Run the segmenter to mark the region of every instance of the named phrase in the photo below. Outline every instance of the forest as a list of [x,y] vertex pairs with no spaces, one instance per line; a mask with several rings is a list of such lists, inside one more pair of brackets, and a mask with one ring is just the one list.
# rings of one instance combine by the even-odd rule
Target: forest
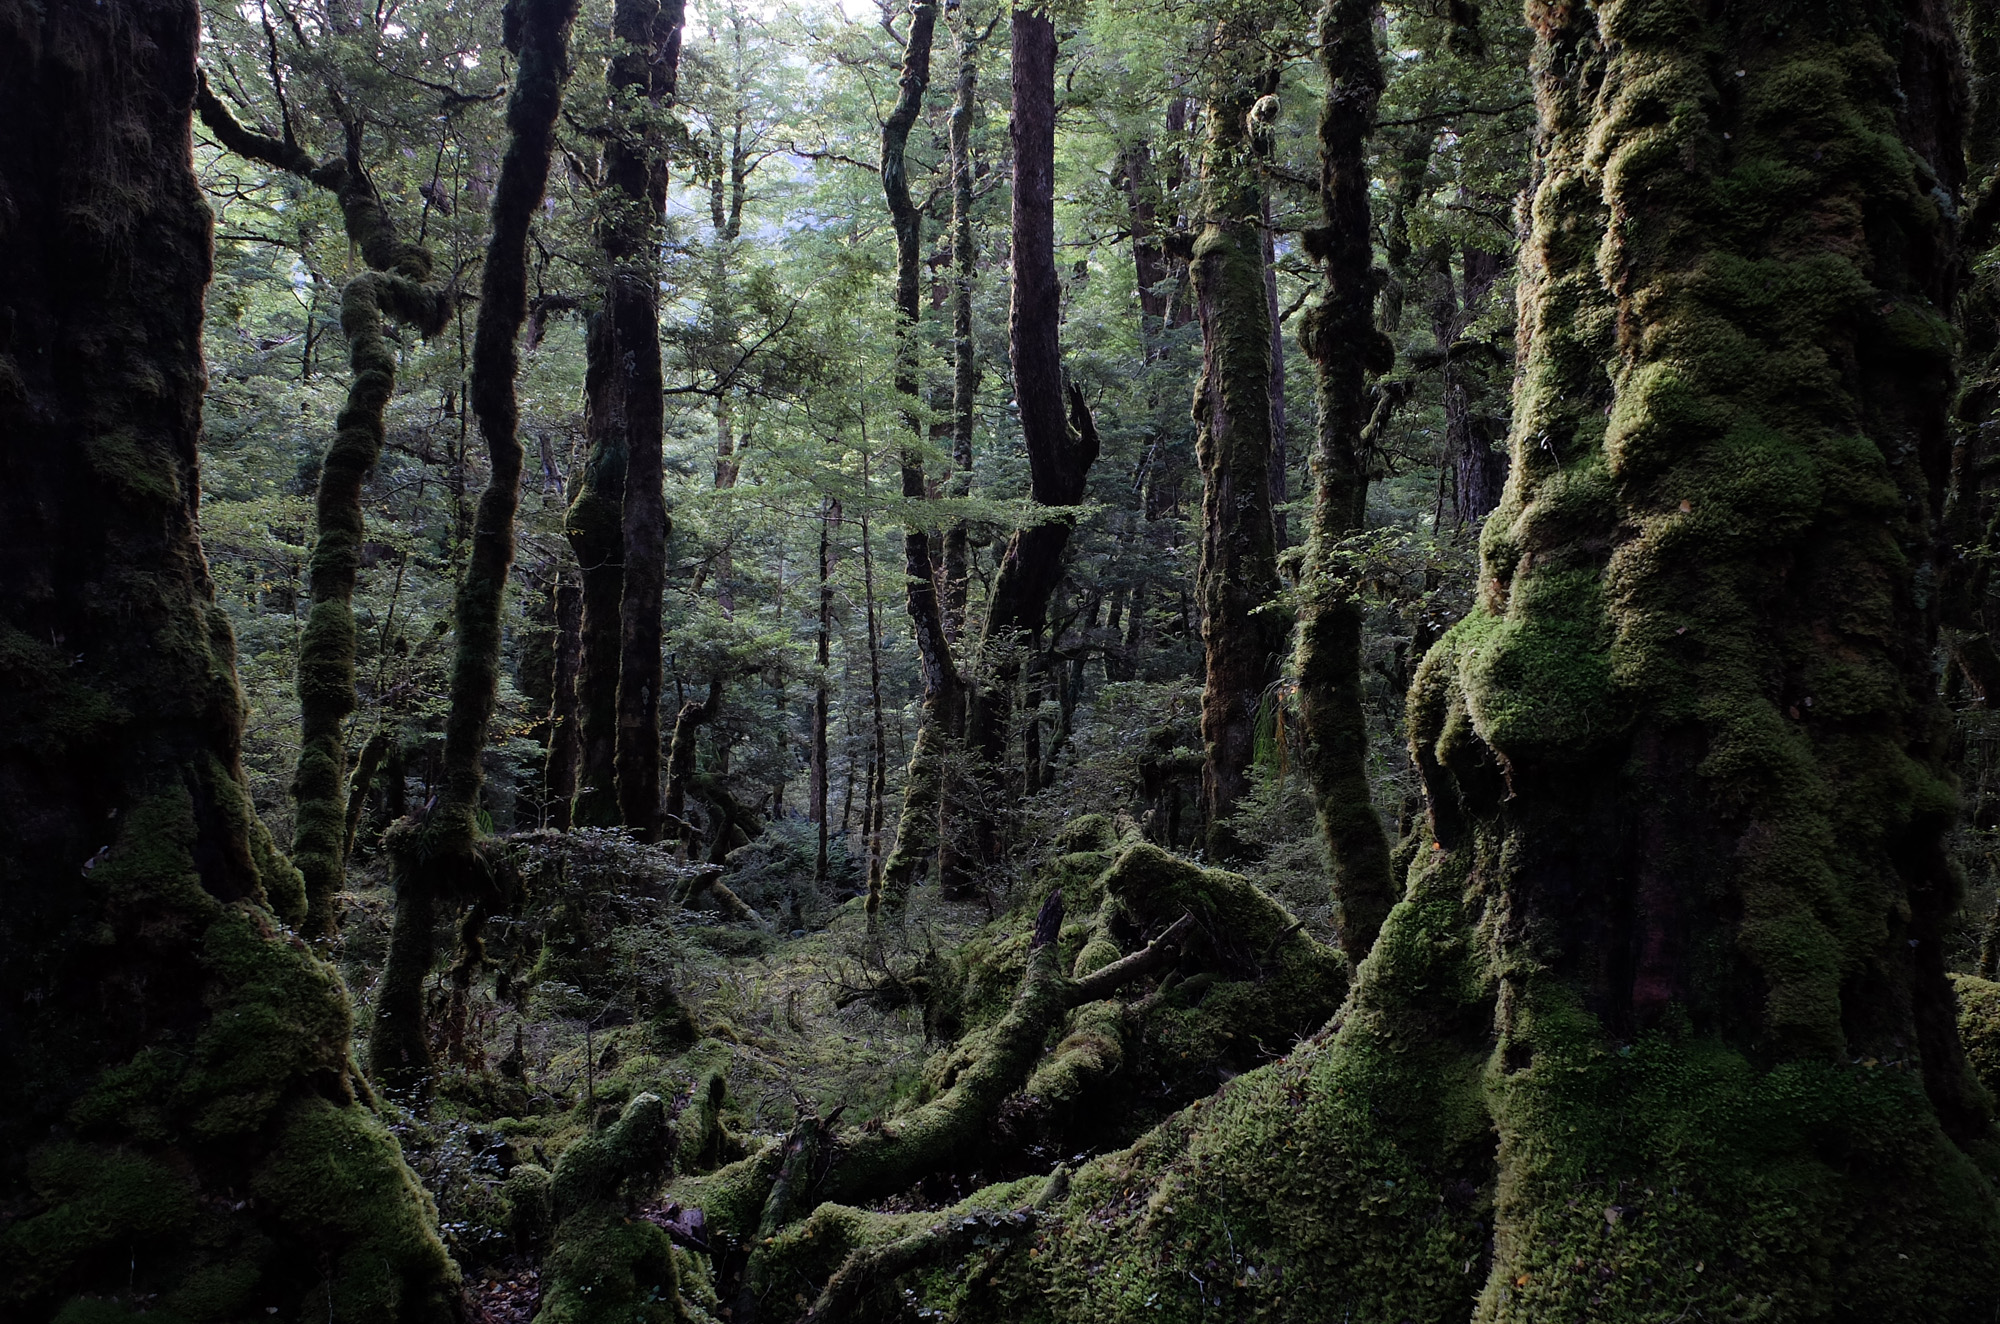
[[31,1324],[835,1324],[1978,1322],[2000,1315],[2000,404],[2000,5],[1991,0],[337,0],[0,0],[0,1319]]

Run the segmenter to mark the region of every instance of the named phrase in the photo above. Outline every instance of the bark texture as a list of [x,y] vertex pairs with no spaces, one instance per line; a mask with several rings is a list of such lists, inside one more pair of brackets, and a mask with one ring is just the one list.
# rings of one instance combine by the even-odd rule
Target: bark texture
[[210,272],[210,219],[190,163],[200,10],[192,2],[41,6],[0,5],[0,397],[0,692],[10,719],[0,740],[0,884],[9,900],[0,914],[0,1132],[9,1159],[0,1171],[0,1315],[29,1322],[150,1309],[191,1319],[247,1318],[273,1307],[293,1319],[447,1321],[454,1317],[458,1278],[435,1234],[430,1203],[371,1107],[349,1057],[350,1011],[338,974],[281,927],[304,919],[305,886],[257,820],[239,762],[243,718],[231,631],[214,597],[195,527],[202,400],[201,301]]
[[[649,119],[640,126],[627,125],[607,143],[605,163],[611,212],[600,229],[600,243],[611,270],[604,315],[625,443],[626,466],[622,514],[624,557],[620,607],[620,652],[616,704],[615,772],[620,820],[642,841],[657,840],[662,824],[660,693],[663,678],[662,615],[668,518],[663,495],[664,385],[659,342],[659,232],[664,216],[667,175],[663,129]],[[610,80],[614,95],[646,102],[640,112],[654,117],[673,98],[678,74],[684,0],[621,0],[614,10],[613,32],[626,45],[613,60]]]
[[[1046,508],[1074,507],[1083,502],[1088,472],[1099,451],[1097,432],[1079,389],[1064,386],[1060,353],[1061,290],[1054,259],[1054,150],[1056,33],[1049,17],[1017,8],[1011,15],[1013,116],[1012,289],[1009,323],[1010,349],[1023,436],[1030,463],[1032,501]],[[983,673],[969,698],[968,741],[985,777],[1003,783],[1013,691],[1019,680],[1022,647],[1042,630],[1048,603],[1060,578],[1073,520],[1055,510],[1010,537],[995,578],[982,637]],[[1003,854],[1007,828],[1000,795],[986,795],[979,810],[978,849],[989,863]]]
[[1367,769],[1368,734],[1361,702],[1361,603],[1340,579],[1340,543],[1363,527],[1368,477],[1363,431],[1369,413],[1364,374],[1377,333],[1372,319],[1374,293],[1366,147],[1383,81],[1366,6],[1335,2],[1322,18],[1321,49],[1328,85],[1319,127],[1324,225],[1303,235],[1306,248],[1321,266],[1323,288],[1301,321],[1301,344],[1314,364],[1319,417],[1311,463],[1315,491],[1311,533],[1302,579],[1294,662],[1306,767],[1334,867],[1334,903],[1343,948],[1356,963],[1367,954],[1396,895],[1385,834],[1371,798]]
[[[923,706],[894,843],[884,864],[881,887],[871,891],[868,912],[872,924],[883,909],[893,916],[902,911],[917,870],[939,850],[945,745],[960,708],[962,686],[952,655],[926,524],[912,521],[905,526],[905,602],[918,648]],[[883,127],[881,177],[895,235],[897,262],[896,300],[897,352],[895,382],[908,434],[900,456],[901,493],[906,503],[922,502],[928,495],[922,449],[921,368],[917,330],[922,304],[922,215],[910,197],[905,156],[909,133],[920,115],[929,79],[937,7],[925,2],[914,7],[904,48],[899,97]]]
[[558,577],[553,591],[555,623],[554,659],[545,774],[546,827],[564,832],[570,828],[572,803],[576,793],[580,752],[577,675],[581,656],[582,590],[576,574],[566,569]]
[[1259,102],[1261,52],[1252,29],[1258,10],[1242,11],[1218,27],[1203,170],[1203,221],[1190,264],[1203,340],[1203,364],[1193,406],[1204,485],[1201,554],[1197,578],[1205,661],[1202,718],[1204,753],[1202,788],[1207,847],[1212,858],[1230,860],[1243,851],[1229,820],[1250,782],[1258,716],[1289,631],[1272,605],[1279,589],[1272,505],[1272,325],[1265,276],[1262,188],[1253,151],[1252,115]]

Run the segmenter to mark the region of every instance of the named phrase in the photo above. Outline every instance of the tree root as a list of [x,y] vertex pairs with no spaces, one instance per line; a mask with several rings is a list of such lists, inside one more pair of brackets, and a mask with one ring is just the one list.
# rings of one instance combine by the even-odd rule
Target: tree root
[[1056,947],[1063,911],[1061,892],[1054,892],[1038,915],[1027,968],[1006,1016],[988,1030],[977,1033],[961,1046],[964,1060],[942,1096],[904,1116],[842,1136],[820,1191],[826,1199],[852,1203],[893,1193],[943,1165],[989,1122],[1003,1100],[1025,1083],[1051,1031],[1073,1007],[1102,998],[1124,984],[1164,967],[1176,954],[1193,921],[1177,923],[1146,948],[1078,982],[1061,973]]
[[805,1324],[831,1324],[865,1317],[859,1313],[871,1295],[907,1272],[957,1257],[978,1246],[1010,1242],[1035,1228],[1041,1211],[1068,1192],[1069,1170],[1059,1167],[1047,1179],[1040,1194],[1029,1205],[1009,1211],[979,1211],[953,1216],[920,1232],[900,1238],[876,1250],[854,1250],[829,1281],[805,1317]]

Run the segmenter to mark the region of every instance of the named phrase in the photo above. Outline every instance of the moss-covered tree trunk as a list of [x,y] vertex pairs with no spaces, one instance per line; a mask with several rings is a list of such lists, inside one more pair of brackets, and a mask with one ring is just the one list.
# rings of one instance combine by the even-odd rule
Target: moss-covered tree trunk
[[[1064,384],[1060,353],[1061,290],[1054,259],[1054,157],[1056,32],[1047,15],[1026,8],[1012,11],[1012,296],[1009,321],[1010,351],[1031,475],[1030,494],[1036,506],[1074,507],[1083,501],[1088,472],[1099,451],[1096,430],[1080,391]],[[1051,509],[1048,517],[1016,532],[1007,544],[991,591],[981,645],[981,678],[968,697],[967,742],[985,777],[1003,785],[1009,725],[1023,648],[1043,627],[1047,605],[1060,577],[1072,519]],[[1004,854],[1008,817],[997,808],[1006,796],[996,793],[982,797],[974,833],[980,855],[990,863]]]
[[[962,19],[957,27],[959,55],[948,135],[952,191],[951,234],[952,281],[951,290],[953,383],[951,428],[953,473],[946,487],[949,495],[960,498],[970,496],[977,397],[980,378],[976,345],[973,338],[973,295],[977,255],[973,219],[974,165],[971,140],[976,101],[980,39]],[[947,641],[955,643],[963,631],[968,601],[971,531],[963,518],[954,520],[944,534],[942,553],[943,628]]]
[[1190,263],[1203,339],[1203,370],[1194,398],[1198,456],[1204,480],[1201,556],[1197,575],[1205,661],[1201,728],[1204,746],[1202,789],[1208,851],[1216,859],[1231,859],[1243,848],[1228,820],[1249,785],[1258,716],[1289,630],[1272,607],[1278,586],[1270,475],[1273,439],[1271,318],[1265,282],[1263,200],[1250,118],[1264,81],[1256,10],[1242,10],[1218,25],[1213,51],[1213,76],[1203,168],[1202,224]]
[[243,716],[230,629],[214,598],[196,528],[203,387],[202,295],[210,274],[210,221],[191,164],[199,10],[193,3],[33,5],[0,3],[0,311],[0,541],[0,691],[8,715],[1,741],[0,998],[4,998],[0,1190],[0,1315],[25,1322],[150,1310],[187,1319],[452,1320],[458,1279],[435,1234],[431,1206],[368,1102],[349,1055],[350,1012],[338,975],[281,927],[304,919],[304,884],[257,820],[240,764]]
[[495,871],[482,842],[479,821],[485,752],[498,690],[506,581],[513,562],[523,454],[518,434],[517,339],[527,314],[527,247],[530,222],[542,203],[554,142],[554,126],[569,70],[567,44],[578,0],[519,0],[508,35],[519,64],[507,110],[509,137],[494,189],[491,229],[483,267],[468,397],[488,454],[489,480],[477,503],[468,565],[455,601],[455,640],[442,766],[443,789],[433,809],[398,823],[388,837],[397,906],[386,967],[379,983],[369,1038],[370,1070],[381,1082],[400,1091],[423,1092],[430,1086],[432,1060],[421,994],[431,964],[435,907],[440,900],[467,900],[472,906],[461,936],[460,971],[474,969],[480,956],[479,929],[487,908],[499,896]]
[[566,568],[558,576],[554,590],[555,638],[547,756],[545,766],[545,826],[563,832],[571,826],[571,806],[576,793],[580,755],[577,678],[581,655],[582,591],[576,575]]
[[1339,544],[1363,527],[1368,477],[1363,431],[1369,412],[1364,377],[1375,337],[1366,144],[1383,81],[1366,4],[1336,0],[1322,17],[1321,50],[1328,86],[1319,124],[1323,226],[1304,235],[1306,247],[1320,264],[1323,289],[1301,322],[1301,344],[1313,362],[1319,416],[1311,463],[1315,492],[1310,540],[1303,574],[1294,661],[1306,767],[1334,867],[1334,901],[1342,945],[1353,961],[1366,955],[1397,892],[1390,870],[1388,843],[1373,804],[1367,772],[1368,732],[1361,701],[1361,602],[1342,582]]
[[355,663],[356,631],[352,605],[364,535],[362,487],[378,461],[386,436],[385,411],[394,389],[397,357],[385,330],[389,317],[408,324],[427,337],[439,332],[456,306],[450,292],[432,282],[433,256],[423,245],[403,240],[359,158],[360,135],[350,134],[346,154],[319,164],[293,139],[289,120],[282,140],[243,127],[202,79],[196,89],[196,106],[206,127],[230,150],[332,190],[340,205],[347,235],[370,269],[346,282],[341,295],[341,327],[348,341],[353,377],[320,470],[315,497],[313,546],[307,563],[311,604],[299,644],[300,749],[292,789],[296,809],[292,854],[305,880],[308,910],[301,930],[315,937],[331,937],[335,929],[333,899],[344,879],[349,805],[346,726],[357,706]]
[[[963,688],[952,654],[926,525],[910,521],[904,531],[906,605],[918,647],[923,706],[893,846],[884,864],[881,888],[871,891],[868,909],[871,924],[884,908],[893,916],[902,910],[917,870],[938,853],[946,745],[961,709]],[[922,215],[910,196],[906,163],[906,141],[921,112],[929,79],[937,6],[923,2],[912,7],[901,72],[899,97],[883,127],[881,177],[896,239],[896,386],[908,434],[900,456],[901,493],[906,503],[922,502],[928,495],[922,449],[921,370],[917,330],[922,307]]]
[[[1535,1321],[1570,1319],[1987,1320],[2000,1306],[2000,1137],[1963,1060],[1940,941],[1958,897],[1942,846],[1954,809],[1929,661],[1932,540],[1949,461],[1952,133],[1953,31],[1935,2],[1825,7],[1808,23],[1662,0],[1535,8],[1541,133],[1522,285],[1522,342],[1509,489],[1485,528],[1480,603],[1429,655],[1412,690],[1412,745],[1427,786],[1431,832],[1330,1030],[1123,1152],[1079,1169],[1061,1214],[1008,1260],[975,1262],[987,1291],[971,1318]],[[1366,5],[1336,0],[1325,33],[1336,70],[1346,41],[1371,42]]]
[[619,822],[616,765],[618,683],[621,651],[620,603],[623,595],[624,561],[623,509],[627,452],[620,400],[612,366],[612,329],[608,312],[601,309],[590,316],[586,337],[585,417],[586,455],[565,517],[564,532],[578,563],[580,584],[579,657],[574,685],[579,756],[570,820],[575,827],[610,827]]

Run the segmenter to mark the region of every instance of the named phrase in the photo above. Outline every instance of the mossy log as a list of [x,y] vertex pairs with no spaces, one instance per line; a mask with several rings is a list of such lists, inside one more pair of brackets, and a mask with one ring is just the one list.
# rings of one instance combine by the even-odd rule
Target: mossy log
[[1008,1011],[997,1023],[962,1042],[937,1098],[898,1118],[841,1134],[833,1150],[830,1165],[816,1192],[824,1199],[850,1204],[893,1193],[944,1165],[988,1124],[1002,1101],[1025,1083],[1050,1034],[1070,1008],[1101,999],[1134,980],[1160,970],[1175,957],[1193,922],[1179,920],[1145,948],[1080,980],[1071,980],[1061,969],[1057,942],[1063,911],[1060,893],[1055,893],[1038,914],[1026,968]]

